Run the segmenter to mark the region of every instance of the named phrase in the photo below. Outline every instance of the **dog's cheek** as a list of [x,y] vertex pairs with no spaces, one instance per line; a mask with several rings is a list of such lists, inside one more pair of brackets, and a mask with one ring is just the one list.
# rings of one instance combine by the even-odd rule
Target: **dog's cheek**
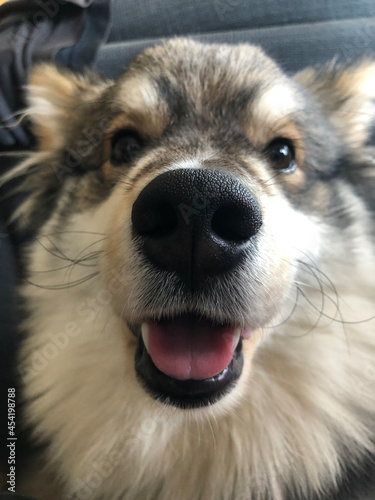
[[252,366],[252,362],[257,349],[260,345],[263,337],[262,329],[258,329],[251,333],[250,338],[243,340],[243,345],[242,349],[244,361],[244,365],[242,374],[242,378],[246,381],[251,377]]
[[318,226],[314,220],[295,210],[282,195],[260,199],[263,217],[263,224],[256,250],[251,256],[252,265],[248,273],[247,283],[254,283],[254,276],[258,276],[255,282],[256,287],[250,292],[250,301],[252,305],[249,311],[249,323],[263,328],[264,336],[274,326],[287,318],[295,303],[296,289],[295,280],[302,262],[316,258],[320,250],[320,238]]
[[134,295],[134,289],[136,285],[135,280],[140,263],[132,238],[131,223],[131,213],[135,196],[131,193],[125,193],[122,187],[118,186],[111,196],[107,203],[108,207],[107,224],[107,238],[104,245],[104,250],[100,262],[100,271],[107,288],[111,290],[111,303],[114,310],[118,316],[123,317],[127,315],[130,295]]
[[227,414],[231,410],[235,411],[237,406],[241,403],[242,398],[251,395],[251,382],[253,374],[254,362],[258,348],[261,348],[262,341],[264,332],[260,328],[252,332],[250,338],[243,340],[243,345],[242,349],[243,357],[243,367],[242,372],[235,386],[224,398],[213,405],[211,411],[218,416]]
[[321,232],[315,219],[306,215],[299,211],[293,208],[285,198],[276,197],[268,200],[263,210],[264,218],[265,246],[267,246],[269,267],[268,274],[277,276],[277,281],[283,283],[287,283],[292,281],[296,271],[297,262],[302,259],[306,259],[306,253],[312,258],[316,258],[319,255],[321,247]]

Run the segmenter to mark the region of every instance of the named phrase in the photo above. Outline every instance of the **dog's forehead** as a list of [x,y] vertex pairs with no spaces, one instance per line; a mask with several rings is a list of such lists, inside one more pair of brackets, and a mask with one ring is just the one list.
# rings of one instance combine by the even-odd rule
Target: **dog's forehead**
[[127,72],[117,83],[117,98],[119,105],[127,111],[144,114],[146,112],[157,113],[160,117],[164,114],[185,111],[203,113],[244,112],[248,111],[266,121],[271,122],[295,112],[300,105],[294,86],[289,78],[285,76],[278,66],[258,47],[249,45],[230,46],[226,45],[201,45],[188,40],[175,40],[160,46],[149,49],[139,56]]

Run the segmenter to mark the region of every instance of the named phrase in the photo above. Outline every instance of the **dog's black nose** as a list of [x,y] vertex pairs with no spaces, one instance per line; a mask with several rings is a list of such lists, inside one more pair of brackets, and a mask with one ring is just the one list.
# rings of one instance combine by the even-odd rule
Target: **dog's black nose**
[[151,263],[161,269],[177,273],[190,289],[197,289],[207,277],[220,274],[232,269],[241,261],[252,238],[260,229],[262,222],[260,207],[250,192],[241,182],[231,175],[220,171],[186,168],[166,172],[158,176],[143,189],[134,203],[132,212],[133,236],[141,246],[144,253]]

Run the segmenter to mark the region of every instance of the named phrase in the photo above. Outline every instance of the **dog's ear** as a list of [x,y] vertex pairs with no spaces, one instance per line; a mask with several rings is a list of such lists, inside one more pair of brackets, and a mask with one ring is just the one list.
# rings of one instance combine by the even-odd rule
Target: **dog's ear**
[[38,141],[40,148],[47,151],[57,149],[63,145],[66,134],[79,112],[80,107],[89,101],[95,99],[107,84],[103,81],[94,81],[94,76],[90,74],[84,75],[76,75],[66,69],[61,68],[49,63],[42,63],[33,68],[27,88],[27,95],[28,109],[25,114],[30,117],[33,125],[33,131]]
[[360,147],[367,142],[371,132],[371,127],[375,120],[375,62],[364,61],[356,65],[348,67],[331,67],[319,70],[309,68],[295,75],[295,79],[311,94],[319,101],[325,114],[347,146],[354,148]]

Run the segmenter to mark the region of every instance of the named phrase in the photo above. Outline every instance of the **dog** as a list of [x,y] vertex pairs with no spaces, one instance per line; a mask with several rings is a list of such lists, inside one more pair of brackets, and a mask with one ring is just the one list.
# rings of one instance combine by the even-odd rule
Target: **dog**
[[44,498],[108,500],[354,500],[371,480],[374,453],[375,379],[375,151],[368,145],[375,113],[375,64],[367,59],[350,65],[309,68],[289,77],[258,47],[201,44],[188,39],[175,39],[145,50],[116,82],[88,73],[78,75],[45,62],[33,69],[27,91],[29,117],[38,143],[38,149],[2,180],[20,179],[25,198],[12,220],[35,235],[21,251],[26,274],[19,291],[26,313],[19,362],[26,426],[31,427],[34,440],[43,446],[42,458],[59,492]]

